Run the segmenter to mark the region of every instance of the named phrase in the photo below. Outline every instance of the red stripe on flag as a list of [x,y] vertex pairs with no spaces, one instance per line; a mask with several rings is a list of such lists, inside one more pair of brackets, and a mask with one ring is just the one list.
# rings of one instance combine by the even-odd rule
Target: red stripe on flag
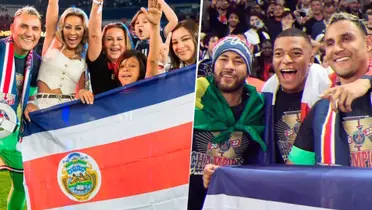
[[331,110],[331,113],[330,113],[326,123],[326,127],[324,141],[324,150],[323,154],[324,160],[324,164],[331,164],[331,151],[332,131],[333,117],[333,113]]
[[308,104],[303,102],[301,102],[301,122],[304,122],[305,119],[310,110]]
[[[94,202],[136,195],[170,188],[182,185],[187,184],[189,179],[189,172],[191,144],[192,122],[160,131],[128,139],[118,142],[102,145],[84,149],[78,151],[89,155],[96,161],[101,171],[102,183],[99,191],[95,197],[87,202]],[[31,206],[33,210],[60,207],[69,205],[82,204],[71,200],[63,193],[58,184],[57,177],[57,173],[59,161],[71,152],[68,153],[58,154],[29,161],[24,163],[24,170],[30,198]]]
[[[13,71],[12,73],[13,67],[13,62],[14,56],[8,56],[6,70],[4,82],[4,86],[3,91],[5,93],[9,93],[11,77],[13,76]],[[14,47],[11,43],[9,46],[9,54],[7,55],[14,55]]]

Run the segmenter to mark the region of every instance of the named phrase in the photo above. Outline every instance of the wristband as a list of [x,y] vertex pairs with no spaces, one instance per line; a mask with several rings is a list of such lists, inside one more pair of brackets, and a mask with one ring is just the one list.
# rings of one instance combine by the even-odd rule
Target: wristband
[[97,4],[98,6],[102,6],[103,5],[103,1],[93,0],[93,3]]
[[36,105],[36,104],[35,100],[30,100],[26,103],[28,104],[32,104]]
[[97,14],[100,14],[102,12],[103,2],[104,1],[93,0],[93,3],[97,4],[99,8],[98,7]]

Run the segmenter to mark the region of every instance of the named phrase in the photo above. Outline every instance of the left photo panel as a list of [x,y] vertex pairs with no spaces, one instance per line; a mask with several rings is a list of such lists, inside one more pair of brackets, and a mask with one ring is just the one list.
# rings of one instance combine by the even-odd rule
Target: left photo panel
[[0,7],[0,210],[36,210],[49,209],[100,210],[104,209],[137,210],[187,210],[194,112],[196,68],[199,41],[200,0],[1,0]]

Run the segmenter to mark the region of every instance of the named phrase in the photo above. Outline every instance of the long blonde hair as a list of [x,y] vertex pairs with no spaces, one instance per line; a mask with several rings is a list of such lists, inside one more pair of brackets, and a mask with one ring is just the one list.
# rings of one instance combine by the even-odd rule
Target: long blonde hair
[[75,7],[71,7],[67,9],[66,9],[61,16],[58,22],[58,25],[56,33],[56,38],[65,46],[66,46],[65,41],[63,35],[63,30],[66,18],[70,16],[75,16],[80,17],[83,21],[84,34],[82,40],[77,47],[77,54],[82,55],[86,50],[86,45],[88,41],[88,34],[89,36],[88,25],[89,21],[87,16],[85,12],[81,9]]

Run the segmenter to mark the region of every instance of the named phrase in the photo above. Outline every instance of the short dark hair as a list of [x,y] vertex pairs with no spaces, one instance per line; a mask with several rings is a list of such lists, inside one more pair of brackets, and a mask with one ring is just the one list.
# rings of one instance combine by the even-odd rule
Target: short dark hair
[[330,2],[328,2],[324,4],[324,8],[335,7],[336,7],[334,1]]
[[204,38],[203,41],[204,46],[207,46],[208,45],[211,38],[216,37],[220,38],[216,32],[209,32],[211,33],[207,33]]
[[283,18],[289,15],[291,15],[294,20],[295,20],[296,17],[295,16],[291,11],[284,11],[282,15]]
[[238,9],[234,8],[228,8],[226,13],[226,17],[228,18],[231,16],[229,15],[236,14],[241,22],[243,19],[242,20],[242,15],[240,11]]
[[276,39],[283,37],[301,37],[305,39],[307,43],[311,46],[311,41],[308,35],[304,32],[303,31],[296,28],[290,28],[288,29],[287,29],[283,31],[278,35]]
[[329,21],[329,25],[326,27],[328,27],[333,24],[339,21],[346,20],[351,22],[357,26],[361,31],[363,34],[367,36],[368,34],[367,30],[365,26],[359,19],[360,18],[356,16],[348,13],[343,12],[339,12],[332,15]]
[[285,7],[281,4],[277,3],[276,2],[275,6],[281,6],[283,8]]
[[257,12],[251,12],[250,16],[249,17],[249,18],[253,16],[255,16],[262,20],[263,20],[263,15]]
[[322,0],[311,0],[310,3],[318,1],[321,3],[322,3]]
[[[137,59],[139,62],[139,75],[137,79],[137,81],[141,80],[145,78],[147,61],[147,58],[143,53],[136,50],[126,50],[123,54],[119,59],[119,65],[125,60],[130,58],[133,57],[137,58]],[[116,77],[117,79],[118,77],[118,71]]]

